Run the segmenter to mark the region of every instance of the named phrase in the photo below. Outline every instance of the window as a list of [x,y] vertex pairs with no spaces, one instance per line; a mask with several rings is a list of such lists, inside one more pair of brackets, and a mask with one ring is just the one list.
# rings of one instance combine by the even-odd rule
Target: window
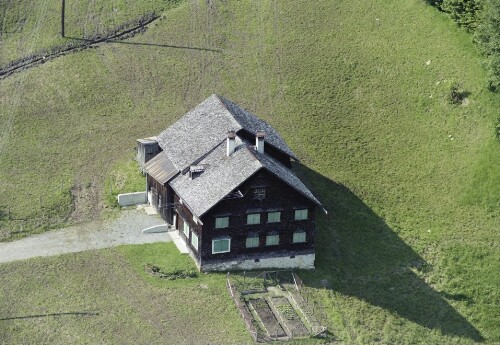
[[298,230],[293,233],[293,243],[301,243],[306,242],[306,232],[302,230]]
[[222,239],[216,239],[212,240],[212,254],[223,253],[230,252],[230,247],[231,239],[229,238],[224,238]]
[[218,229],[223,228],[227,228],[229,225],[229,217],[217,217],[215,221],[215,228]]
[[195,232],[192,232],[191,235],[191,243],[193,247],[197,250],[198,250],[198,237]]
[[280,222],[280,220],[281,212],[271,212],[267,214],[269,215],[268,216],[267,221],[269,223],[276,223]]
[[278,245],[279,243],[279,234],[270,234],[266,236],[266,246]]
[[259,246],[259,238],[258,234],[249,234],[247,238],[246,239],[246,248],[254,248]]
[[248,214],[247,217],[247,224],[260,224],[260,213],[257,213],[253,214]]
[[253,191],[254,195],[254,199],[261,200],[265,199],[266,197],[266,189],[264,188],[255,188]]
[[295,220],[304,220],[308,219],[308,209],[302,209],[298,210],[295,210]]
[[190,227],[189,226],[187,222],[185,221],[184,220],[183,227],[183,232],[186,237],[189,238]]

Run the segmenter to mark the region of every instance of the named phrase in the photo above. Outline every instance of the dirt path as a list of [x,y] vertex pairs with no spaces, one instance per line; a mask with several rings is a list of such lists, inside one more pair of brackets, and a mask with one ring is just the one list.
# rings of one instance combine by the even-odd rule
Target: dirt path
[[160,218],[156,217],[147,216],[143,210],[127,210],[121,212],[119,218],[113,220],[103,221],[95,221],[70,227],[25,238],[14,242],[0,243],[0,263],[26,259],[41,256],[52,256],[67,253],[78,252],[93,249],[98,249],[111,247],[123,244],[135,244],[159,242],[163,241],[168,242],[171,238],[168,233],[164,233],[142,234],[142,229],[155,225],[164,224]]

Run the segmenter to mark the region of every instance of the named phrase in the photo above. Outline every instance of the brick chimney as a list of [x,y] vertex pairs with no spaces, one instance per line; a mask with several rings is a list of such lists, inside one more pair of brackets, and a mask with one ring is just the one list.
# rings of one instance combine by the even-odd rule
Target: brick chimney
[[227,148],[226,152],[228,157],[235,151],[235,139],[236,135],[235,131],[229,131],[227,135]]
[[261,153],[262,155],[264,152],[264,144],[265,132],[263,131],[257,131],[256,136],[256,145],[255,145],[257,152]]

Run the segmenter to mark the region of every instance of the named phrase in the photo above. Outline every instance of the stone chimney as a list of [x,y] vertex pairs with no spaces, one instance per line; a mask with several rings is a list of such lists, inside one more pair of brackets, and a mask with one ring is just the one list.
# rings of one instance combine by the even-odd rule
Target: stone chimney
[[256,136],[256,145],[255,145],[257,152],[261,153],[262,155],[264,152],[264,144],[265,132],[263,131],[257,131]]
[[227,135],[227,148],[226,152],[228,157],[235,151],[235,139],[236,135],[235,131],[229,131]]

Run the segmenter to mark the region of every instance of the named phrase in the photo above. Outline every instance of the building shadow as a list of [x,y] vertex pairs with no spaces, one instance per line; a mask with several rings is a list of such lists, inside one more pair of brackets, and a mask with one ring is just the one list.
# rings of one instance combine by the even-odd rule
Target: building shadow
[[358,197],[346,187],[334,182],[318,173],[300,164],[295,164],[294,169],[299,177],[306,182],[328,211],[328,215],[317,213],[316,222],[317,231],[316,240],[316,272],[304,273],[305,284],[316,287],[325,287],[325,277],[328,281],[328,288],[347,296],[352,296],[389,311],[427,328],[440,331],[444,335],[470,338],[476,342],[485,341],[479,331],[450,305],[448,300],[461,301],[472,301],[469,297],[463,294],[457,295],[436,291],[419,276],[433,269],[376,214]]
[[38,318],[50,317],[63,316],[98,316],[99,314],[100,313],[92,312],[62,312],[62,313],[40,314],[31,315],[23,316],[16,316],[10,317],[0,318],[0,321],[13,320],[27,319]]
[[153,43],[131,42],[124,41],[120,40],[112,39],[97,40],[100,42],[96,42],[96,40],[73,37],[69,36],[65,36],[65,38],[80,41],[86,42],[90,44],[103,42],[129,45],[144,46],[158,47],[165,48],[182,49],[189,50],[194,50],[212,52],[220,53],[223,51],[216,49],[200,47],[181,46],[177,45],[157,44]]

